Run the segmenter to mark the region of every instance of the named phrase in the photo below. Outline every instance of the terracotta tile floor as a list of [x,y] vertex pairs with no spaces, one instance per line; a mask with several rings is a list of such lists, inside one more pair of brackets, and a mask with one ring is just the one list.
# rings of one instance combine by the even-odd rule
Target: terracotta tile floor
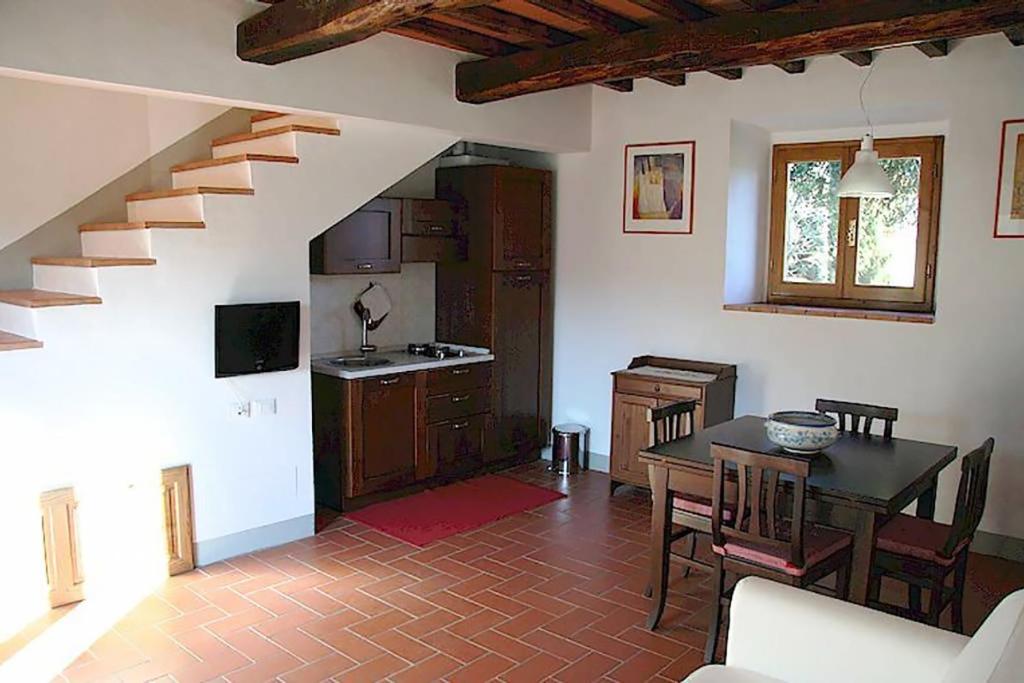
[[[223,562],[172,579],[101,638],[62,675],[66,681],[406,681],[678,681],[699,666],[708,612],[706,578],[697,574],[686,580],[674,568],[669,603],[662,627],[654,634],[642,627],[649,602],[640,594],[646,581],[649,504],[643,492],[623,488],[609,500],[607,475],[591,472],[572,479],[565,499],[419,549],[342,518],[313,538]],[[1024,566],[976,555],[972,558],[967,613],[968,625],[973,628],[1003,594],[1024,584]],[[556,482],[536,464],[513,470],[514,476],[555,488]]]

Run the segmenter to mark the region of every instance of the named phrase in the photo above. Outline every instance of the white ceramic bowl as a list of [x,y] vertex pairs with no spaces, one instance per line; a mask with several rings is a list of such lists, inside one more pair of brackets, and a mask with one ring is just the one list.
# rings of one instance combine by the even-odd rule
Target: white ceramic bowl
[[768,439],[788,452],[806,455],[817,453],[831,445],[839,438],[835,419],[822,413],[801,411],[784,411],[771,414],[766,421],[765,425]]

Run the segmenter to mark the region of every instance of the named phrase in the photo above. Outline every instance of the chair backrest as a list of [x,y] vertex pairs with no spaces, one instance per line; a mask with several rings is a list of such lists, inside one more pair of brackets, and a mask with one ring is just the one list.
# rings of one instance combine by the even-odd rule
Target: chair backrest
[[[731,540],[756,544],[775,549],[796,566],[804,566],[803,541],[806,483],[810,468],[810,460],[795,457],[764,454],[712,444],[711,451],[714,462],[712,489],[712,541],[719,547]],[[735,467],[737,492],[735,513],[727,520],[725,516],[725,483]],[[785,484],[779,480],[782,474],[788,475],[792,482],[792,504],[787,511]]]
[[[869,435],[874,420],[882,420],[884,424],[883,437],[888,440],[892,438],[893,425],[898,419],[898,408],[826,399],[817,399],[815,408],[819,412],[836,414],[839,431]],[[850,426],[847,430],[847,417],[849,417]],[[863,418],[863,428],[860,427]]]
[[694,429],[694,422],[693,415],[696,405],[696,400],[685,400],[657,408],[648,408],[648,421],[653,424],[653,447],[692,434]]
[[1021,679],[1021,663],[1024,659],[1024,590],[1019,590],[1007,596],[1000,602],[959,654],[942,679],[942,683],[1018,683]]
[[980,523],[986,503],[990,460],[994,447],[994,439],[990,437],[980,446],[963,457],[961,465],[961,476],[958,489],[953,522],[949,536],[941,552],[943,556],[950,558],[961,542],[972,537]]

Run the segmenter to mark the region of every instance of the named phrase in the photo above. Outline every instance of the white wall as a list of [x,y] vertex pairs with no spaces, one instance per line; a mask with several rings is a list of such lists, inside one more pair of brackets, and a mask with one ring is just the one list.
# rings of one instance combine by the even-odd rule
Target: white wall
[[[0,354],[0,431],[8,474],[0,480],[0,511],[22,504],[32,507],[40,491],[74,484],[82,499],[87,570],[98,561],[103,537],[122,534],[118,516],[131,517],[131,511],[116,509],[131,486],[140,487],[165,466],[191,462],[194,473],[195,536],[201,550],[238,547],[223,539],[267,525],[290,524],[299,536],[312,533],[313,496],[309,362],[310,358],[308,239],[453,143],[455,136],[394,124],[346,120],[342,137],[312,136],[300,140],[299,165],[260,164],[254,169],[255,197],[211,196],[206,203],[207,230],[154,232],[155,268],[104,269],[100,276],[102,306],[49,309],[40,313],[39,334],[46,345],[43,350]],[[213,305],[268,300],[300,300],[303,313],[301,368],[295,371],[226,380],[213,377]],[[230,404],[240,399],[277,398],[278,415],[243,420],[230,414]],[[134,546],[122,537],[118,553],[130,555]],[[24,518],[38,530],[38,516]]]
[[[789,75],[774,67],[749,68],[742,81],[728,82],[708,74],[694,75],[683,89],[642,81],[630,98],[595,93],[592,152],[560,156],[557,178],[555,369],[555,421],[581,421],[594,426],[594,450],[607,452],[610,435],[610,371],[624,367],[633,356],[648,353],[739,364],[737,414],[813,406],[814,398],[824,396],[899,406],[898,435],[974,447],[990,434],[997,440],[984,530],[1024,538],[1024,510],[1018,500],[1024,484],[1024,425],[1020,413],[1024,368],[1021,364],[1024,242],[991,239],[1001,120],[1024,116],[1024,53],[999,35],[957,43],[950,57],[930,60],[911,47],[880,53],[866,96],[873,120],[930,133],[940,121],[947,131],[939,245],[935,325],[930,325],[723,312],[727,224],[731,223],[730,172],[735,122],[757,126],[785,138],[788,131],[843,129],[862,125],[856,92],[866,72],[838,57],[813,59],[804,75]],[[679,139],[697,140],[695,225],[693,237],[621,235],[623,144]],[[950,466],[941,480],[939,516],[950,514],[958,469]]]
[[236,55],[236,24],[267,6],[251,0],[181,0],[169,3],[158,0],[92,0],[88,2],[37,0],[0,3],[0,70],[6,68],[214,98],[227,98],[238,106],[294,108],[407,123],[457,132],[460,136],[474,140],[558,151],[587,149],[590,137],[591,87],[587,86],[484,105],[461,104],[454,99],[454,65],[466,55],[403,38],[383,34],[358,44],[276,66],[242,62]]
[[226,110],[223,106],[4,77],[0,77],[0,130],[5,132],[2,139],[3,163],[0,167],[0,249],[13,242]]

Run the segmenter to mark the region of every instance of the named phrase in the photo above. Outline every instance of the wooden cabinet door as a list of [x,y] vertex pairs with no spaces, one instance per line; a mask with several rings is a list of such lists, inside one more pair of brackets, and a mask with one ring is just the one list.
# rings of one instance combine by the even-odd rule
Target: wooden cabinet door
[[417,430],[417,387],[414,372],[397,375],[360,380],[358,389],[353,395],[353,436],[354,442],[351,479],[352,487],[351,495],[356,496],[397,487],[413,482],[416,476]]
[[648,419],[648,409],[658,407],[660,399],[617,392],[613,395],[611,466],[613,479],[645,486],[649,485],[647,466],[640,463],[638,456],[639,451],[650,446],[652,438],[652,429]]
[[496,171],[496,188],[493,266],[494,270],[547,270],[550,266],[551,215],[551,172],[533,169],[513,168],[501,168]]
[[494,273],[494,353],[493,408],[496,424],[496,435],[492,459],[528,455],[546,443],[549,416],[550,368],[549,275],[542,272],[525,273]]
[[474,470],[482,464],[486,450],[486,428],[488,415],[480,414],[428,426],[428,449],[431,461],[436,462],[438,475],[455,475]]
[[310,242],[310,260],[311,274],[334,274],[399,272],[401,265],[401,199],[375,199],[330,228]]

